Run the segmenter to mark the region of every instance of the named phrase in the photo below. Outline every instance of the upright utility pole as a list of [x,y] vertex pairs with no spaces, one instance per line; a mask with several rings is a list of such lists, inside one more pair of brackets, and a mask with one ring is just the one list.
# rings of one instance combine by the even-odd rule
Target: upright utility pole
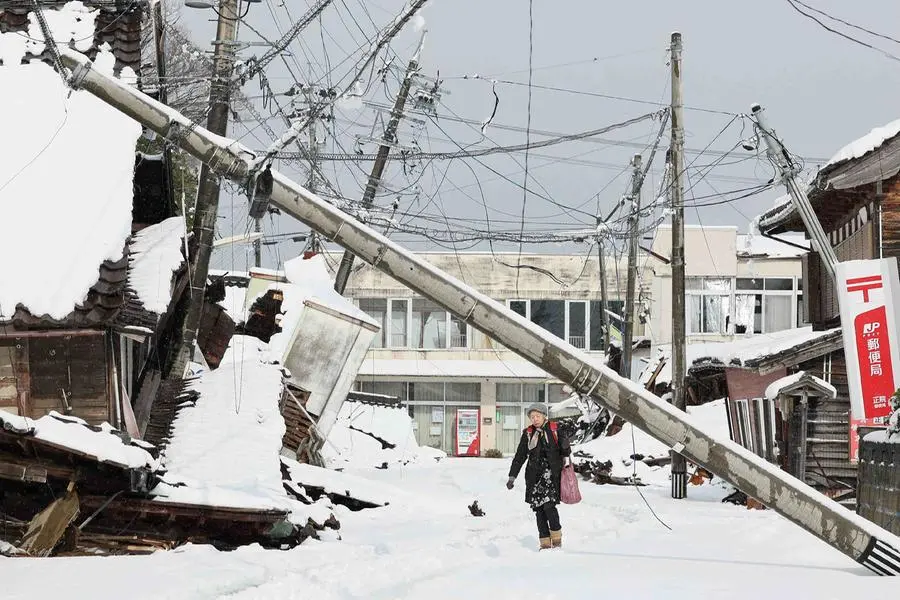
[[[168,375],[168,379],[180,379],[184,374],[188,363],[191,359],[204,304],[204,298],[218,209],[220,187],[218,175],[204,162],[201,168],[193,224],[193,235],[189,245],[190,277],[190,297],[188,309],[183,321]],[[206,128],[213,133],[223,136],[227,135],[227,129],[231,91],[231,78],[234,65],[239,9],[239,0],[220,0],[214,53],[209,106]]]
[[[672,370],[673,404],[678,410],[686,410],[685,392],[684,388],[686,373],[686,334],[684,220],[684,141],[682,79],[682,36],[678,31],[671,34],[671,139],[670,158],[672,163],[670,193],[673,214],[672,225]],[[673,450],[671,468],[671,496],[676,499],[687,498],[687,486],[686,459]]]
[[815,250],[819,253],[831,277],[835,280],[835,266],[838,261],[833,248],[802,186],[798,183],[797,178],[800,168],[793,160],[783,144],[768,125],[763,108],[758,104],[754,104],[750,109],[756,120],[756,129],[760,139],[766,145],[768,157],[778,171],[779,175],[789,194],[796,210],[800,215],[806,229],[809,234]]
[[[621,415],[623,419],[720,477],[826,543],[880,575],[900,575],[900,538],[854,513],[729,439],[711,434],[693,420],[636,383],[624,379],[583,352],[543,329],[523,326],[522,318],[503,304],[462,283],[281,174],[274,172],[271,204],[338,244],[348,249],[404,285],[441,305],[453,314],[463,315],[466,322],[559,380],[569,382],[575,392],[592,396],[602,407]],[[64,65],[74,73],[69,81],[165,137],[190,124],[185,117],[162,106],[128,84],[96,70],[85,56],[63,46],[59,51]],[[243,183],[253,168],[233,142],[197,127],[188,135],[175,138],[182,149],[202,161],[210,161],[218,174]]]
[[629,246],[625,314],[625,329],[623,333],[622,358],[620,373],[626,379],[631,379],[631,367],[633,354],[634,320],[637,280],[637,260],[639,241],[640,212],[642,177],[642,158],[640,154],[634,154],[631,164],[633,168],[631,192],[629,198],[630,202],[629,225]]
[[599,213],[597,216],[597,236],[598,256],[601,298],[601,319],[603,330],[603,348],[604,352],[608,351],[611,339],[608,296],[606,270],[605,251],[604,245],[605,239],[601,227],[605,228],[605,224],[601,219]]
[[[404,79],[395,102],[372,168],[366,187],[362,201],[362,207],[366,209],[372,206],[385,168],[391,148],[396,141],[398,127],[401,120],[412,83],[413,76],[418,70],[420,56],[427,31],[423,31],[419,45],[414,55],[408,64]],[[339,293],[343,294],[349,279],[354,260],[354,256],[349,250],[345,250],[338,270],[335,279],[334,289]]]

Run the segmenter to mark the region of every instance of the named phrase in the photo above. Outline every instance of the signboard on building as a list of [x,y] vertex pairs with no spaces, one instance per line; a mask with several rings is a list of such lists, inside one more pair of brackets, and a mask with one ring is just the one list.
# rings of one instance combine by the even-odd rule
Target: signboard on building
[[900,283],[896,258],[840,262],[836,267],[843,340],[847,366],[851,406],[850,423],[850,457],[853,462],[858,461],[859,427],[885,425],[891,412],[889,398],[900,385],[900,336],[898,330],[897,308],[895,302],[900,301]]
[[479,423],[480,417],[480,409],[457,409],[456,414],[456,456],[480,456],[479,439],[480,427]]

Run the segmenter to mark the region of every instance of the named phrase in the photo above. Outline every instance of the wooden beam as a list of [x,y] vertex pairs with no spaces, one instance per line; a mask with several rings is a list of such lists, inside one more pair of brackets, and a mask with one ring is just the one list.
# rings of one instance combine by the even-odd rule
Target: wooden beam
[[49,555],[62,538],[68,526],[79,515],[79,498],[74,489],[74,484],[70,484],[65,496],[52,502],[49,506],[35,516],[32,520],[19,547],[31,556],[42,557]]

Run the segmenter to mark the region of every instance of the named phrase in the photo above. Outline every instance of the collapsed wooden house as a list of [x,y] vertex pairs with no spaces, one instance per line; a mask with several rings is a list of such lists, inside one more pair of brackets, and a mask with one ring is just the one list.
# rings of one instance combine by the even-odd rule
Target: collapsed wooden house
[[[135,150],[143,133],[139,125],[87,95],[74,101],[65,114],[66,127],[58,131],[53,143],[9,183],[3,196],[29,200],[4,203],[3,221],[15,222],[27,236],[13,232],[0,236],[0,270],[6,279],[0,292],[0,410],[37,419],[52,411],[83,418],[91,424],[107,422],[139,438],[146,432],[155,399],[161,394],[160,374],[173,339],[178,303],[188,283],[184,257],[184,220],[177,215],[168,185],[165,155],[149,155]],[[42,11],[58,11],[52,21],[66,36],[54,41],[71,44],[94,60],[96,66],[128,78],[141,74],[141,37],[150,25],[147,2],[110,3],[96,0],[80,3],[59,1],[41,2]],[[23,50],[21,64],[4,69],[5,85],[27,87],[37,99],[64,88],[45,44],[29,43]],[[59,103],[44,101],[15,105],[13,111],[28,127],[4,132],[6,141],[22,145],[45,142],[30,126],[51,121],[62,109]],[[232,333],[211,307],[200,337],[207,361],[214,367]],[[36,17],[30,5],[17,3],[0,7],[0,35],[16,35],[35,27]],[[93,145],[104,152],[82,152],[87,135]]]

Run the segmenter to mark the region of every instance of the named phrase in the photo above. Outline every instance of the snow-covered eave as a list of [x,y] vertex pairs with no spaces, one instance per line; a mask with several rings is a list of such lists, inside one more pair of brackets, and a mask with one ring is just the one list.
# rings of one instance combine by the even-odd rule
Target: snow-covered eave
[[775,399],[782,395],[788,396],[793,395],[797,395],[805,391],[810,392],[812,396],[834,399],[837,395],[837,390],[833,385],[820,378],[800,370],[799,372],[779,379],[769,385],[765,391],[765,397],[770,400]]
[[724,360],[720,357],[714,355],[699,357],[692,362],[689,368],[690,371],[698,371],[707,368],[720,368],[733,367],[753,370],[764,373],[786,364],[796,364],[805,360],[808,355],[816,356],[836,350],[842,347],[843,343],[841,329],[835,329],[829,333],[811,340],[805,341],[794,346],[775,352],[739,359]]

